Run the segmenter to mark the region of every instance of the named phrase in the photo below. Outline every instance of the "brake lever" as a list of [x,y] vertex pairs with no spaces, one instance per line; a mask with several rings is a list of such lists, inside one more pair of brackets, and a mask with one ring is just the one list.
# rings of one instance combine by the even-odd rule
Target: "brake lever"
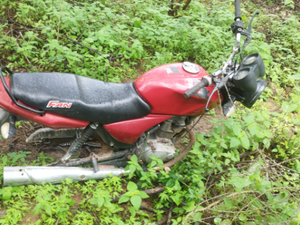
[[258,12],[257,10],[252,17],[248,26],[248,29],[246,31],[242,31],[241,34],[245,36],[250,37],[251,36],[252,28],[252,24],[253,20],[256,15],[260,14],[259,10]]
[[248,27],[247,31],[243,31],[242,30],[241,35],[243,35],[247,37],[244,42],[243,46],[238,56],[239,57],[240,57],[242,52],[251,41],[252,39],[251,35],[252,29],[252,24],[254,17],[260,13],[259,11],[256,11],[252,17],[252,18],[248,26]]
[[208,107],[209,101],[210,103],[211,98],[218,89],[217,85],[213,90],[207,101],[205,108],[205,111],[208,112],[209,111]]

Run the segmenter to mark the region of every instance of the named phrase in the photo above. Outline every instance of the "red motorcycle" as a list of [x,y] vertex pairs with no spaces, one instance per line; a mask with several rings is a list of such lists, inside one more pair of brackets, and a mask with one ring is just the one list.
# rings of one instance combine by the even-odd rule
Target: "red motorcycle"
[[[29,184],[39,184],[43,182],[59,183],[66,178],[77,180],[97,179],[105,177],[109,174],[118,175],[127,172],[123,169],[104,165],[112,165],[116,167],[124,167],[133,154],[137,156],[140,163],[149,163],[152,156],[160,157],[165,163],[163,167],[170,167],[185,156],[192,146],[195,140],[193,132],[186,128],[198,116],[219,105],[221,100],[224,115],[228,116],[234,112],[233,101],[240,101],[244,106],[251,108],[268,83],[258,78],[264,76],[265,68],[261,56],[257,53],[245,56],[238,65],[237,61],[243,50],[251,41],[251,25],[254,17],[258,12],[253,15],[247,31],[244,29],[240,13],[240,0],[235,3],[235,21],[231,27],[233,32],[236,36],[236,43],[228,60],[223,63],[223,67],[210,75],[201,66],[189,62],[168,64],[157,67],[140,76],[134,83],[119,84],[115,83],[108,83],[72,74],[52,73],[13,73],[6,67],[2,67],[0,71],[0,77],[2,81],[0,88],[0,119],[1,131],[3,138],[12,138],[16,132],[15,122],[20,118],[36,122],[46,127],[36,131],[25,140],[30,143],[35,142],[40,139],[52,139],[77,137],[70,146],[66,154],[57,162],[45,167],[4,167],[4,186],[9,186]],[[93,134],[97,135],[114,150],[100,154],[91,153],[87,158],[75,159],[70,159],[83,145],[87,144]],[[190,136],[190,144],[174,159],[175,147],[173,142],[187,132]],[[74,167],[87,163],[92,163],[93,167],[89,169]],[[240,48],[241,34],[247,37],[242,48]],[[10,77],[3,77],[2,72],[6,72]]]

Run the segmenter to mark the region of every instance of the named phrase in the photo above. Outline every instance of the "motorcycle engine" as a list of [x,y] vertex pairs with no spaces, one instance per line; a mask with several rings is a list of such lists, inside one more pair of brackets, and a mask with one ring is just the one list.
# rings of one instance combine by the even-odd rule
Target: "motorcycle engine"
[[175,153],[175,149],[176,149],[174,145],[170,139],[154,137],[152,137],[148,139],[145,149],[141,153],[140,159],[146,164],[151,162],[153,160],[149,157],[152,156],[154,156],[162,159],[163,163],[164,162],[171,160],[174,157]]
[[[175,116],[168,120],[167,120],[160,124],[159,129],[152,133],[151,134],[151,130],[146,133],[144,133],[134,148],[134,151],[145,164],[149,163],[153,160],[149,157],[152,156],[159,157],[164,162],[170,161],[174,157],[176,148],[172,142],[172,138],[177,134],[181,132],[185,127],[187,125],[186,120],[187,117],[179,116]],[[145,143],[147,138],[149,132],[147,143]]]

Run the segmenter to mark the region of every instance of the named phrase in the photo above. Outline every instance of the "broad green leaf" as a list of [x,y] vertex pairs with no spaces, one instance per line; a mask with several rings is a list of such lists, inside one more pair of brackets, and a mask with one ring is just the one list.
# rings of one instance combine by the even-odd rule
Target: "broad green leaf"
[[136,195],[134,197],[133,195],[130,199],[130,201],[135,209],[138,210],[139,209],[141,205],[142,199],[140,196]]
[[40,203],[38,203],[33,210],[34,215],[38,214],[40,212],[42,204]]
[[252,183],[248,178],[232,177],[231,178],[229,182],[228,180],[228,183],[233,185],[237,190],[238,191],[239,191],[245,187],[250,185]]
[[175,203],[178,207],[179,205],[182,201],[181,197],[183,196],[178,192],[176,192],[176,194],[171,196],[171,198]]
[[198,211],[195,215],[194,213],[193,219],[196,220],[200,220],[201,219],[203,214],[199,212]]
[[12,196],[10,191],[7,191],[3,193],[2,196],[3,200],[9,200],[11,197]]
[[136,216],[136,212],[137,210],[133,207],[128,207],[128,209],[131,215],[131,217],[135,217]]
[[215,218],[214,219],[214,223],[216,224],[220,224],[221,220],[221,218],[217,217]]
[[230,143],[230,148],[234,148],[240,145],[240,143],[239,139],[238,139],[234,137],[232,137]]
[[175,180],[173,179],[169,179],[166,184],[166,187],[173,187],[175,184]]
[[66,202],[71,206],[73,206],[75,203],[76,202],[72,199],[68,199]]
[[246,133],[244,136],[240,138],[241,143],[244,148],[248,150],[250,147],[250,143],[249,139],[246,135]]
[[5,155],[3,158],[2,156],[2,161],[3,165],[7,165],[6,164],[8,160],[8,159]]
[[13,152],[7,153],[7,155],[11,157],[12,157],[12,158],[17,156],[17,153]]
[[240,214],[238,218],[239,218],[240,221],[246,221],[247,219],[247,218],[244,214]]
[[257,134],[258,130],[258,126],[254,124],[250,124],[252,125],[248,126],[248,130],[249,130],[251,136],[253,136]]
[[289,77],[295,80],[300,80],[300,74],[294,74],[296,75],[292,75]]
[[93,204],[98,205],[99,208],[102,207],[102,206],[104,202],[104,198],[102,197],[96,197],[98,198],[94,198],[90,200],[90,203]]
[[134,173],[136,169],[136,166],[132,165],[129,165],[129,169],[130,173]]
[[[231,225],[232,223],[233,222],[229,219],[227,219],[223,220],[220,224],[221,225]],[[243,225],[245,225],[244,223]]]
[[130,191],[134,191],[138,189],[137,185],[133,182],[132,181],[128,181],[130,182],[127,184],[127,190]]
[[226,208],[229,210],[232,208],[232,204],[230,199],[226,197],[225,196],[224,200]]
[[128,202],[130,198],[129,196],[123,195],[122,195],[119,200],[118,203],[121,204],[121,203]]
[[52,216],[52,212],[50,206],[51,205],[44,205],[44,209],[48,215]]
[[99,197],[98,200],[98,206],[99,208],[102,207],[102,206],[104,202],[104,198],[103,197]]
[[195,207],[195,202],[193,201],[189,201],[191,202],[187,202],[187,206],[182,207],[187,211],[185,212],[190,212],[195,209],[196,205]]
[[298,105],[296,104],[292,104],[287,102],[283,102],[281,109],[284,111],[282,112],[289,113],[295,111],[298,107]]
[[241,134],[242,130],[241,131],[240,126],[235,125],[232,129],[233,129],[233,133],[237,136],[239,136]]
[[142,198],[148,198],[150,196],[145,193],[146,192],[141,191],[140,190],[139,196]]
[[136,162],[137,162],[137,156],[136,155],[132,155],[130,159],[131,161]]
[[180,191],[181,189],[181,188],[180,184],[178,180],[177,181],[176,179],[175,184],[173,187],[174,190],[176,191]]
[[230,161],[229,159],[225,159],[225,160],[224,164],[227,165],[231,162]]

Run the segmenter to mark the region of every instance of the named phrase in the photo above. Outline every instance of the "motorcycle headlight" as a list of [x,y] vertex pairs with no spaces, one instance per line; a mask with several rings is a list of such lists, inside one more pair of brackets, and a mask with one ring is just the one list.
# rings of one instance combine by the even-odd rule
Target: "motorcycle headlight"
[[237,88],[247,92],[255,92],[257,89],[257,78],[260,77],[264,76],[265,72],[265,67],[262,58],[258,53],[254,53],[247,56],[241,62],[239,70],[235,73],[233,77],[233,81]]
[[259,79],[257,79],[256,84],[257,82],[257,87],[255,92],[243,92],[243,98],[241,102],[243,105],[249,108],[251,108],[256,101],[262,93],[267,85],[267,82],[263,80]]

